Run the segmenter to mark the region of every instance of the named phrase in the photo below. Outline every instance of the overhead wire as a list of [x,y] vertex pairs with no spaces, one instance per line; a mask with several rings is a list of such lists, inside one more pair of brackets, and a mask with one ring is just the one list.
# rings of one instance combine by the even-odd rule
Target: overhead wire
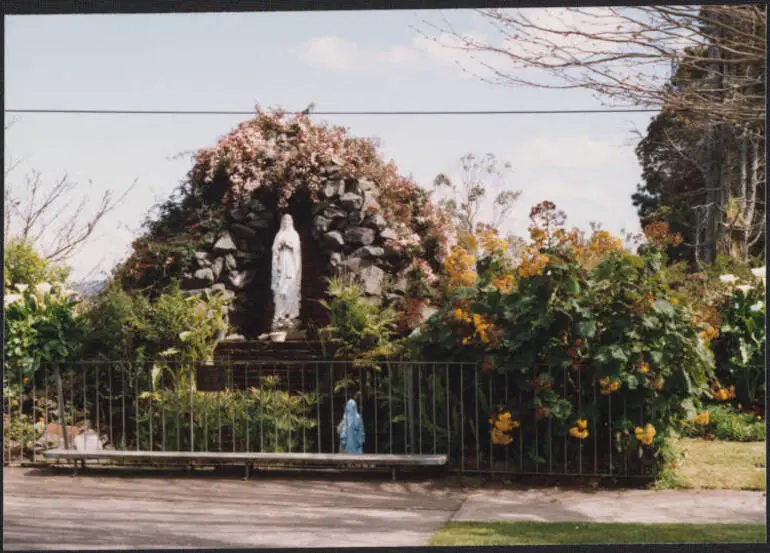
[[[303,113],[314,116],[470,116],[493,115],[553,115],[631,113],[657,113],[661,109],[641,108],[627,108],[625,109],[557,109],[535,110],[419,110],[397,111],[305,111],[301,110],[293,111],[287,110],[287,113]],[[146,110],[114,109],[45,109],[22,108],[24,109],[5,109],[5,113],[26,114],[68,114],[99,115],[246,115],[254,115],[255,111],[227,110],[173,110],[151,109]]]

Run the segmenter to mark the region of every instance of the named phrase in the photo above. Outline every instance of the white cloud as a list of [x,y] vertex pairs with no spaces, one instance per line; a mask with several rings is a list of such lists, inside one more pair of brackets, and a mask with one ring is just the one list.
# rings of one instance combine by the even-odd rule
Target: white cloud
[[325,36],[313,39],[301,45],[298,49],[302,60],[309,64],[324,67],[336,71],[345,71],[351,69],[355,64],[356,58],[358,54],[358,47],[356,44],[335,36]]
[[338,72],[360,71],[393,72],[397,66],[401,71],[415,65],[417,53],[407,45],[394,45],[382,50],[367,48],[354,42],[335,36],[325,36],[313,39],[304,43],[297,48],[301,59],[307,64]]

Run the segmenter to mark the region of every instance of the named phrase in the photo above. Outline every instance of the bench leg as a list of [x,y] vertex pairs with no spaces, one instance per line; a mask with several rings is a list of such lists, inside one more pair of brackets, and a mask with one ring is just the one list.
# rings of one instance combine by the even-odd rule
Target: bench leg
[[249,478],[250,465],[251,464],[247,463],[245,465],[245,475],[243,479],[245,481],[247,481]]
[[392,481],[396,482],[396,468],[394,467],[393,466],[391,470],[392,472]]

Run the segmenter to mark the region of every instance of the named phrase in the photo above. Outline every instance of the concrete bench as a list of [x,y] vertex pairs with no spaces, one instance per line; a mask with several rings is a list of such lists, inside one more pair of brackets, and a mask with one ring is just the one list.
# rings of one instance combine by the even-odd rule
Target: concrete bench
[[244,465],[246,474],[244,479],[248,479],[250,466],[269,465],[342,468],[360,465],[389,468],[395,481],[397,468],[410,467],[438,467],[447,465],[447,455],[407,455],[385,454],[335,454],[313,453],[249,453],[219,452],[159,451],[106,450],[81,451],[69,449],[52,449],[44,452],[45,458],[68,460],[75,462],[81,461],[81,466],[85,467],[85,460],[109,460],[157,463],[170,462],[185,462],[209,465]]

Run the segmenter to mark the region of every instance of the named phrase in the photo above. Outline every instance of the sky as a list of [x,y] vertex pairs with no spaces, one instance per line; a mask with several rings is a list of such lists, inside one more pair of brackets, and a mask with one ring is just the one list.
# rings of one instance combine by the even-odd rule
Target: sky
[[[559,91],[495,86],[461,70],[475,67],[465,55],[427,41],[420,31],[430,32],[424,21],[440,23],[437,12],[377,12],[34,16],[5,17],[5,109],[251,110],[255,104],[298,111],[313,103],[319,111],[590,109],[603,105],[580,89]],[[585,228],[594,220],[612,232],[640,230],[631,197],[642,175],[635,157],[633,129],[645,130],[652,114],[441,116],[319,116],[315,118],[348,127],[352,135],[379,138],[383,155],[428,188],[437,174],[459,175],[461,155],[490,153],[513,165],[505,184],[522,192],[505,230],[525,235],[531,206],[548,199],[567,212],[567,224]],[[190,157],[176,155],[210,146],[247,116],[8,114],[13,123],[5,132],[5,157],[19,163],[5,181],[21,193],[26,175],[35,170],[49,184],[66,174],[94,208],[105,188],[120,192],[137,183],[117,209],[98,226],[92,239],[70,261],[73,280],[102,278],[130,252],[130,245],[152,205],[167,198],[191,167]],[[444,13],[461,32],[484,34],[484,22],[468,9]]]

